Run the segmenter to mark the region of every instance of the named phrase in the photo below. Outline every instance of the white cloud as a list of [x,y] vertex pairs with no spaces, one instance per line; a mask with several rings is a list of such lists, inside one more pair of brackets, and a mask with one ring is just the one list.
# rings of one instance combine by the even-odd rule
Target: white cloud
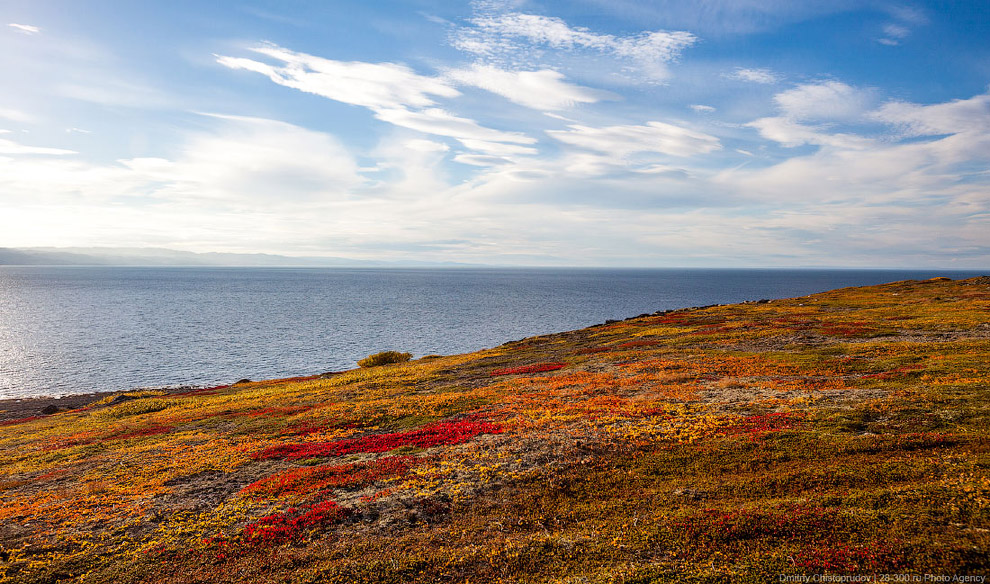
[[731,73],[724,76],[736,80],[764,84],[772,84],[777,83],[780,79],[779,75],[766,68],[746,68],[738,67]]
[[896,101],[887,103],[869,115],[872,119],[894,125],[907,135],[916,136],[930,136],[934,135],[977,132],[981,133],[990,132],[990,94],[982,94],[966,100],[959,100],[933,105],[921,105]]
[[603,100],[620,98],[611,92],[584,87],[566,82],[562,73],[548,69],[532,71],[508,71],[489,65],[475,64],[469,68],[449,70],[446,76],[459,83],[475,86],[502,96],[518,104],[538,110],[557,110],[569,107],[579,103],[593,103]]
[[[990,93],[968,99],[930,105],[889,103],[864,117],[897,126],[909,140],[900,141],[889,135],[886,140],[873,140],[854,134],[826,134],[823,129],[804,126],[782,118],[767,118],[751,123],[767,137],[788,145],[809,143],[827,146],[811,154],[794,157],[770,167],[754,169],[745,168],[723,171],[715,182],[756,197],[763,197],[785,203],[797,197],[809,204],[831,204],[841,207],[894,211],[913,214],[919,226],[925,225],[925,214],[946,216],[944,207],[954,205],[972,215],[990,210],[990,176],[971,173],[970,168],[985,168],[990,162]],[[925,136],[935,136],[929,140],[917,140]]]
[[[762,137],[789,147],[794,147],[806,144],[849,149],[861,149],[869,147],[874,141],[856,134],[830,132],[827,124],[835,122],[856,124],[868,120],[869,109],[875,100],[872,92],[855,88],[838,81],[825,81],[800,85],[774,95],[774,101],[781,112],[780,116],[762,118],[744,125],[757,129]],[[826,125],[813,125],[814,121]]]
[[689,106],[693,111],[700,113],[710,113],[716,111],[716,108],[712,106],[700,104],[694,104]]
[[410,139],[403,142],[403,146],[408,149],[421,152],[444,152],[449,151],[450,147],[446,144],[423,139]]
[[[409,110],[402,108],[378,109],[375,114],[376,118],[398,126],[429,134],[451,137],[459,140],[467,146],[468,144],[483,145],[493,142],[497,148],[503,146],[501,142],[520,144],[533,144],[535,139],[518,132],[505,132],[481,126],[472,120],[456,116],[440,108],[430,108],[418,111]],[[532,151],[526,149],[527,154]]]
[[454,157],[453,160],[460,163],[475,166],[487,167],[498,166],[511,162],[507,159],[499,156],[468,154],[459,154]]
[[377,161],[380,168],[388,171],[384,181],[369,186],[360,192],[370,200],[388,198],[390,204],[397,204],[398,200],[414,201],[428,197],[427,193],[441,193],[447,186],[444,165],[446,154],[450,149],[446,144],[417,138],[406,138],[407,132],[397,129],[391,136],[385,136],[370,154]]
[[922,25],[929,23],[929,18],[923,9],[913,6],[893,4],[887,4],[885,9],[892,17],[905,24]]
[[909,35],[910,31],[907,27],[891,23],[889,23],[883,26],[883,32],[887,37],[895,39],[903,39]]
[[477,150],[495,156],[510,157],[518,155],[536,155],[538,151],[534,148],[526,146],[466,138],[458,138],[459,141],[466,147],[472,150]]
[[175,99],[166,92],[152,86],[127,80],[106,76],[102,72],[89,76],[79,76],[80,82],[62,82],[57,84],[54,89],[56,93],[64,97],[109,106],[117,106],[141,108],[156,108],[176,105]]
[[41,30],[39,27],[31,25],[19,24],[15,23],[11,23],[7,26],[14,28],[20,32],[31,35],[38,34]]
[[623,125],[595,128],[582,125],[570,125],[568,130],[551,130],[546,133],[560,141],[571,145],[619,156],[627,155],[638,152],[653,152],[677,156],[689,156],[706,153],[722,148],[717,137],[681,127],[651,120],[644,125]]
[[849,121],[861,118],[874,100],[871,92],[854,88],[837,80],[798,85],[794,88],[775,95],[774,100],[785,116],[792,119],[806,120]]
[[13,240],[48,245],[104,244],[108,233],[122,245],[178,245],[214,251],[239,246],[245,250],[269,245],[315,238],[326,228],[313,214],[352,199],[367,181],[358,175],[353,157],[331,136],[277,121],[251,118],[212,116],[213,131],[190,134],[170,158],[152,157],[126,159],[110,164],[91,163],[76,157],[0,157],[0,192],[4,193],[5,212],[0,215],[0,229]]
[[887,5],[886,10],[895,21],[886,23],[882,27],[882,36],[876,39],[879,43],[891,46],[897,46],[913,32],[909,26],[918,26],[927,24],[928,18],[924,12],[919,9],[907,6]]
[[77,154],[75,151],[57,148],[40,147],[26,146],[7,139],[0,139],[0,154],[27,155],[59,155]]
[[266,75],[275,83],[345,103],[367,107],[372,109],[406,107],[426,107],[436,105],[435,97],[455,97],[461,94],[443,79],[419,75],[406,66],[392,63],[343,62],[291,51],[275,45],[264,45],[250,50],[280,62],[283,65],[272,65],[251,59],[222,56],[216,56],[217,62],[229,68],[248,70]]
[[20,110],[0,107],[0,119],[4,119],[16,122],[25,123],[30,123],[35,121],[35,117]]
[[544,115],[551,118],[567,122],[578,123],[578,120],[564,116],[551,112],[544,112]]
[[454,47],[500,65],[516,67],[532,58],[533,49],[544,48],[568,52],[585,51],[612,56],[635,63],[648,78],[656,81],[666,79],[669,75],[667,64],[677,59],[683,50],[697,42],[695,35],[685,31],[655,31],[623,36],[597,33],[581,27],[572,27],[560,18],[514,12],[487,11],[491,12],[469,19],[470,25],[455,30],[451,41]]
[[794,147],[806,144],[810,144],[851,149],[859,149],[867,147],[872,141],[857,135],[845,133],[828,133],[827,128],[805,125],[786,117],[767,117],[746,124],[744,126],[756,128],[762,137],[779,143],[787,147]]
[[407,67],[390,63],[379,64],[358,62],[341,62],[287,50],[273,44],[251,50],[286,63],[282,66],[275,66],[248,59],[218,56],[217,61],[224,66],[262,73],[278,84],[346,103],[365,107],[371,110],[377,119],[401,127],[428,134],[453,138],[470,148],[480,149],[489,154],[500,154],[496,150],[511,149],[518,153],[533,154],[535,149],[508,146],[501,143],[520,144],[533,144],[536,140],[519,132],[507,132],[481,126],[474,120],[457,116],[436,106],[435,97],[455,97],[462,94],[445,80],[417,74]]
[[169,172],[174,184],[170,191],[183,196],[211,197],[242,200],[246,197],[286,202],[330,195],[337,196],[363,180],[357,173],[356,163],[343,146],[332,136],[274,120],[228,116],[213,116],[223,122],[219,131],[192,136]]

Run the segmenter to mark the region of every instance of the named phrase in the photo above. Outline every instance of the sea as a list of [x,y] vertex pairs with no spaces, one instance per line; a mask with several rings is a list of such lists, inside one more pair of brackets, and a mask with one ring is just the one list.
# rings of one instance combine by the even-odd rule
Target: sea
[[254,380],[308,375],[354,368],[358,359],[383,350],[409,351],[415,356],[469,352],[536,335],[565,331],[666,309],[806,295],[835,288],[941,276],[963,278],[981,275],[981,271],[793,269],[446,269],[70,267],[0,266],[0,399],[64,395],[165,386],[207,386],[230,383],[245,378]]

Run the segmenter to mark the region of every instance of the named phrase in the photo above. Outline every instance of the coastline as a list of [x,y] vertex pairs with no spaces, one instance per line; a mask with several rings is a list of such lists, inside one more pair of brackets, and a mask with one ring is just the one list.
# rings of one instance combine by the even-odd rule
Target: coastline
[[[60,412],[81,408],[110,397],[144,390],[140,388],[129,390],[122,390],[69,395],[54,397],[49,396],[0,399],[0,424],[14,420],[54,414]],[[181,391],[189,391],[195,387],[184,387],[176,388],[176,392]],[[49,408],[58,408],[55,411]]]
[[[418,271],[400,270],[324,270],[308,271],[123,268],[108,270],[93,268],[35,268],[5,274],[4,290],[12,296],[4,313],[9,349],[5,354],[1,400],[17,399],[177,385],[216,385],[242,378],[271,379],[351,368],[359,358],[389,348],[418,355],[467,353],[524,337],[580,329],[597,322],[664,309],[800,296],[828,289],[942,275],[950,271],[820,270],[475,270]],[[954,279],[969,272],[951,272]]]
[[169,395],[184,393],[207,388],[205,386],[187,385],[179,386],[151,387],[136,387],[131,389],[84,393],[59,396],[38,396],[0,399],[0,425],[11,421],[52,415],[62,412],[83,408],[105,400],[109,402],[122,400],[111,400],[117,396],[147,392],[154,392]]
[[[990,374],[990,277],[956,281],[939,278],[829,291],[802,297],[666,311],[515,341],[485,350],[324,375],[242,382],[217,387],[163,388],[1,401],[27,418],[0,423],[1,487],[5,504],[0,511],[0,582],[190,582],[253,582],[260,575],[287,582],[367,580],[370,556],[385,559],[370,567],[380,582],[477,581],[519,576],[546,583],[577,573],[600,582],[625,573],[630,581],[718,581],[728,573],[748,582],[823,573],[983,574],[987,568],[985,503],[990,489],[984,461],[990,452],[984,394]],[[84,406],[90,406],[36,418],[39,405]]]

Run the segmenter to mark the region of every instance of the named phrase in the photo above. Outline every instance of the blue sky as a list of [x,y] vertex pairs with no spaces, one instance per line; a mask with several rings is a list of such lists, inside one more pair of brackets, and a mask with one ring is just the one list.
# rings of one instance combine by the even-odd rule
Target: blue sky
[[156,246],[192,251],[257,252],[397,261],[445,261],[523,265],[714,266],[989,267],[990,250],[990,6],[985,1],[957,2],[718,0],[644,2],[631,0],[509,1],[157,2],[7,0],[0,8],[0,246]]

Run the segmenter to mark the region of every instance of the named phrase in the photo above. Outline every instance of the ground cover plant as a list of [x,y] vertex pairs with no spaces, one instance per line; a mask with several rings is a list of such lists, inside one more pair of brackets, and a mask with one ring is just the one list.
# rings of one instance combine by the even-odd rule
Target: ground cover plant
[[990,417],[990,278],[899,282],[796,298],[667,312],[514,342],[468,355],[439,356],[321,376],[256,382],[181,392],[132,392],[52,415],[3,420],[0,426],[0,582],[653,582],[780,581],[781,575],[836,574],[985,575],[990,561]]

